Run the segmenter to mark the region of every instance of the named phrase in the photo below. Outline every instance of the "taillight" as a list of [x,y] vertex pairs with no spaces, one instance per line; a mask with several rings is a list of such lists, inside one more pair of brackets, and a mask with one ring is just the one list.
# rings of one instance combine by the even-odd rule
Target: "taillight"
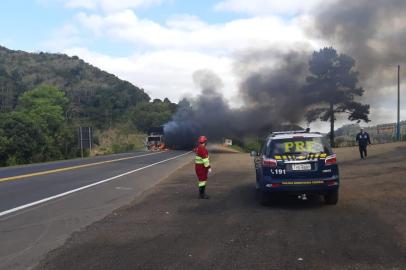
[[267,184],[266,187],[271,188],[276,188],[281,186],[283,184],[279,183],[270,183],[272,184]]
[[263,158],[262,161],[262,166],[267,167],[273,167],[271,168],[277,167],[277,160],[269,158]]
[[338,182],[335,180],[329,180],[325,182],[328,186],[338,186]]
[[337,163],[336,155],[335,154],[327,157],[326,157],[325,161],[325,165],[332,165]]

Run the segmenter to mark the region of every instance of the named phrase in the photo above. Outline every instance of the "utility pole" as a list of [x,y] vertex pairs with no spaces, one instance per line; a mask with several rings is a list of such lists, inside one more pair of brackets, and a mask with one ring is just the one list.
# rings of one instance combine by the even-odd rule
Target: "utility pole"
[[86,127],[80,126],[78,130],[79,144],[80,149],[81,153],[81,157],[84,158],[85,153],[84,150],[89,149],[90,149],[91,152],[92,146],[92,129],[90,126]]
[[80,143],[81,155],[82,160],[84,156],[83,151],[83,138],[82,131],[82,127],[79,128],[80,136]]
[[91,128],[89,125],[88,130],[88,132],[89,136],[88,134],[89,140],[89,148],[91,152],[92,148],[92,137]]
[[398,65],[398,91],[397,108],[397,131],[396,138],[397,136],[397,141],[400,141],[400,65]]

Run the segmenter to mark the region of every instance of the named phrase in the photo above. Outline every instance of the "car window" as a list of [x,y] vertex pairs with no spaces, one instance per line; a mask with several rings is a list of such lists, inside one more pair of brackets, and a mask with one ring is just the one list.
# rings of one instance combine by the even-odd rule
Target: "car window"
[[269,144],[267,156],[282,155],[288,154],[291,155],[299,154],[320,153],[324,153],[331,154],[331,150],[327,143],[323,138],[317,137],[296,137],[298,138],[276,139],[272,140]]
[[268,143],[264,143],[264,144],[261,149],[260,155],[263,156],[261,155],[266,155],[267,150],[268,146]]

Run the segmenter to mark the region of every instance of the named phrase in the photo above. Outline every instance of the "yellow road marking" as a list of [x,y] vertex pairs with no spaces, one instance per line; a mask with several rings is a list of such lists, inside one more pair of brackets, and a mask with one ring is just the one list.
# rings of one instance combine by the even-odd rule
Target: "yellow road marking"
[[139,157],[142,157],[157,154],[163,152],[155,152],[157,153],[146,154],[144,155],[134,156],[123,158],[111,160],[104,161],[93,163],[74,166],[69,167],[65,167],[46,171],[38,172],[27,174],[15,176],[10,177],[0,178],[0,182],[4,182],[22,179],[23,178],[27,178],[31,177],[44,175],[61,172],[78,169],[88,167],[104,164],[115,162],[132,159]]

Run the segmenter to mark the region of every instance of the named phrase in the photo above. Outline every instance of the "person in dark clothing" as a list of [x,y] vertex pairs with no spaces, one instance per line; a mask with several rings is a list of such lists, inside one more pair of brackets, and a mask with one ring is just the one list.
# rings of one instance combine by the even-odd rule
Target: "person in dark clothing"
[[369,134],[366,132],[364,132],[363,128],[361,128],[361,132],[356,135],[356,142],[358,143],[361,160],[367,157],[367,145],[371,143]]

